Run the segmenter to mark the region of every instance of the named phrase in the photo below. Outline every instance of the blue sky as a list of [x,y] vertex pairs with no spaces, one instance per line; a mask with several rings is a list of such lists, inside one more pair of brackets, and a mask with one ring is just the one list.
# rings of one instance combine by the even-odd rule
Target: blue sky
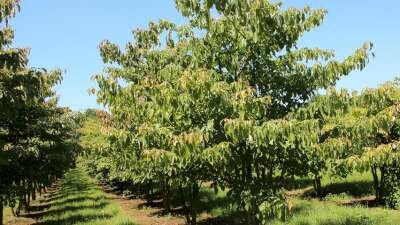
[[[179,23],[183,20],[175,9],[173,0],[69,0],[22,0],[22,10],[11,23],[16,30],[15,45],[19,47],[31,47],[30,65],[34,67],[59,68],[65,70],[63,84],[56,88],[60,96],[60,105],[70,107],[75,110],[80,110],[91,107],[97,107],[95,96],[89,96],[87,89],[95,85],[90,79],[93,74],[101,72],[103,68],[97,45],[104,39],[123,45],[128,41],[132,40],[131,32],[134,28],[146,26],[149,21],[163,18]],[[284,5],[300,7],[307,5],[326,8],[329,12],[323,25],[304,36],[301,41],[301,45],[312,47],[319,47],[335,50],[339,59],[349,55],[366,41],[372,41],[374,45],[374,52],[376,56],[363,72],[355,72],[339,81],[338,86],[356,90],[360,90],[365,87],[373,87],[400,74],[400,16],[398,12],[400,5],[400,0],[386,0],[382,1],[372,0],[284,0]]]

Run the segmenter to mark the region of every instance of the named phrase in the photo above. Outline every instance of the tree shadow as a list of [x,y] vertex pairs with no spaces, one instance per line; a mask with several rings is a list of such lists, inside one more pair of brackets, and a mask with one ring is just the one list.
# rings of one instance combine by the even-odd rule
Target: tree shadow
[[374,194],[374,189],[373,182],[371,181],[355,181],[351,182],[342,182],[330,184],[324,187],[323,188],[323,193],[326,195],[330,193],[331,194],[335,194],[346,193],[354,197],[360,197],[368,195]]
[[33,211],[22,213],[18,216],[20,217],[27,218],[35,219],[36,220],[46,215],[47,215],[47,211],[45,210],[43,211]]
[[153,208],[162,208],[163,206],[163,200],[161,199],[154,199],[150,202],[147,202],[141,203],[138,205],[138,209]]
[[52,203],[48,202],[46,202],[44,203],[34,204],[29,207],[29,211],[33,212],[46,210],[52,206]]
[[200,225],[247,225],[247,223],[245,219],[244,220],[245,216],[240,212],[236,211],[228,214],[215,217],[206,218],[204,219],[200,219],[197,224]]
[[98,210],[103,209],[109,204],[105,202],[100,202],[102,203],[97,203],[94,205],[87,205],[69,206],[65,206],[61,208],[47,211],[47,215],[52,216],[57,216],[62,214],[65,212],[71,212],[83,210],[88,209],[96,209]]
[[[29,212],[22,216],[38,220],[33,225],[73,224],[90,223],[93,221],[110,219],[115,215],[102,211],[111,203],[107,202],[107,197],[102,195],[100,196],[93,195],[92,191],[97,190],[96,186],[90,185],[87,180],[75,178],[74,176],[79,176],[79,174],[74,174],[71,172],[70,176],[62,182],[62,186],[49,188],[43,196],[43,198],[40,204],[36,204],[31,207]],[[88,210],[94,210],[95,213],[87,215],[85,212],[83,216],[80,212],[84,212]],[[66,211],[68,214],[63,215]]]
[[83,197],[79,197],[69,198],[61,201],[57,201],[52,204],[56,206],[59,205],[63,205],[71,203],[77,203],[87,201],[93,201],[95,202],[102,201],[106,200],[106,198],[102,196],[96,197],[92,197],[87,196]]
[[[359,198],[367,196],[374,195],[375,194],[374,190],[373,181],[345,181],[343,182],[332,183],[322,187],[321,194],[320,198],[324,198],[328,195],[335,195],[344,194],[350,196],[354,198]],[[311,187],[302,190],[295,194],[294,195],[298,196],[304,199],[311,198],[317,198],[316,194],[313,188]]]
[[313,185],[314,180],[310,178],[291,178],[281,181],[283,182],[282,186],[287,190],[293,190],[307,188]]
[[224,217],[216,217],[212,218],[209,218],[201,220],[196,223],[199,225],[247,225],[246,222],[243,221],[239,219]]
[[376,207],[382,206],[381,205],[374,196],[372,197],[356,199],[353,199],[349,201],[341,203],[340,205],[347,206],[365,206],[369,208]]
[[104,220],[112,218],[112,215],[108,214],[104,214],[100,215],[98,214],[94,214],[92,215],[78,215],[70,216],[64,219],[52,220],[41,221],[33,224],[34,225],[58,225],[63,224],[67,225],[76,224],[81,222],[85,222],[86,223],[98,220]]
[[[138,209],[143,209],[149,207],[159,209],[149,215],[154,216],[171,216],[181,217],[185,216],[185,210],[182,206],[180,197],[177,193],[177,191],[173,191],[170,199],[171,207],[170,211],[163,208],[164,204],[163,205],[163,200],[160,195],[156,195],[151,203],[146,202],[138,205]],[[199,197],[200,200],[198,204],[198,214],[205,213],[209,213],[216,209],[220,209],[224,210],[229,208],[231,205],[231,201],[225,196],[219,196],[211,190],[205,188],[200,190]]]
[[[354,216],[352,217],[347,217],[343,219],[343,218],[339,220],[338,218],[337,220],[323,221],[319,222],[319,225],[371,225],[376,224],[376,221],[372,220],[373,219],[366,217],[368,216],[362,216],[358,217]],[[301,225],[312,225],[309,223],[305,223]]]

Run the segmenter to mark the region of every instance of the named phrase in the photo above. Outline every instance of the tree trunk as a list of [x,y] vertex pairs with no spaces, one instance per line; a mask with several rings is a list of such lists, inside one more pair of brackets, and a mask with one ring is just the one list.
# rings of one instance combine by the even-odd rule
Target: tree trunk
[[182,185],[180,185],[179,188],[179,192],[180,198],[183,208],[185,215],[187,225],[188,224],[190,224],[190,217],[188,207],[187,207],[185,198],[184,191]]
[[164,209],[168,212],[170,212],[170,187],[169,182],[167,177],[164,182],[164,188],[163,199],[163,203]]
[[147,192],[147,197],[146,195],[147,200],[147,204],[149,205],[153,205],[153,184],[151,180],[150,180],[148,184],[146,185],[148,185]]
[[380,198],[378,202],[382,204],[386,203],[384,201],[385,196],[389,193],[388,192],[387,181],[388,177],[386,173],[386,170],[385,165],[380,167],[379,166],[380,173],[379,190],[379,196]]
[[197,222],[197,216],[198,204],[199,190],[200,190],[199,186],[195,181],[192,185],[191,196],[190,214],[191,219],[190,224],[191,225],[195,225]]
[[374,187],[375,191],[376,200],[379,202],[381,202],[381,189],[378,176],[377,172],[377,168],[374,166],[371,167],[371,172],[373,176]]
[[43,188],[42,184],[38,183],[37,186],[38,184],[37,188],[38,188],[39,195],[41,198],[42,194]]
[[3,225],[3,207],[4,209],[3,204],[3,199],[4,198],[0,197],[0,225]]
[[37,182],[33,183],[32,194],[32,201],[35,201],[36,199],[36,191],[38,187],[37,183],[35,183]]
[[23,204],[26,204],[25,199],[25,195],[24,197],[23,195],[19,197],[19,200],[17,208],[15,213],[18,218],[20,215],[20,214]]
[[316,195],[318,198],[322,198],[322,191],[321,178],[318,176],[317,175],[314,179],[314,190],[316,194]]
[[30,210],[30,204],[31,196],[31,192],[29,191],[27,195],[26,206],[26,210],[29,214]]

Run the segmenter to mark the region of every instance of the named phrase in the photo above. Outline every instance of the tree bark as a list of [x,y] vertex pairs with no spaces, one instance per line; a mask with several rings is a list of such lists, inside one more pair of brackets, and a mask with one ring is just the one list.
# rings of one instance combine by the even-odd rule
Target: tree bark
[[163,203],[164,209],[168,212],[170,212],[170,187],[169,182],[167,177],[164,181],[164,188],[163,199]]
[[146,195],[147,200],[147,204],[149,205],[153,205],[153,199],[154,201],[153,196],[154,198],[153,193],[153,184],[151,180],[150,180],[148,184],[146,185],[148,185],[147,192],[147,197]]
[[3,203],[3,199],[0,195],[0,225],[3,225],[3,207],[4,209]]
[[29,214],[30,210],[30,205],[31,195],[30,191],[27,195],[26,206],[26,210]]
[[35,183],[37,182],[33,183],[32,194],[32,201],[35,201],[36,199],[36,191],[38,187],[37,183]]
[[16,216],[19,217],[20,215],[20,214],[23,204],[27,204],[25,202],[25,196],[19,196],[19,200],[17,208],[15,212]]
[[191,197],[190,214],[191,219],[190,224],[191,225],[195,225],[197,222],[197,217],[198,203],[199,191],[200,189],[198,184],[197,183],[193,183],[192,185],[191,192],[192,196]]
[[315,191],[318,198],[322,198],[322,191],[321,178],[317,176],[314,179],[314,191]]
[[371,172],[373,176],[374,187],[375,191],[375,196],[378,202],[382,201],[381,200],[381,186],[380,188],[379,180],[377,172],[377,168],[374,166],[371,167]]
[[190,219],[188,207],[187,207],[185,198],[184,191],[182,185],[180,185],[179,188],[179,192],[180,198],[183,208],[185,215],[187,225],[188,224],[190,224]]

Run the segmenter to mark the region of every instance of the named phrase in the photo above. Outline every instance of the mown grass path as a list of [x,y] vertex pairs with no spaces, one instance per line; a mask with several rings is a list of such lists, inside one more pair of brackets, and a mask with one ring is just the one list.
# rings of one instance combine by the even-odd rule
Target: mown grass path
[[[183,225],[182,216],[170,215],[162,216],[162,209],[157,207],[147,207],[144,199],[126,199],[114,194],[106,194],[95,182],[79,169],[74,169],[67,173],[62,181],[54,184],[40,200],[33,205],[32,211],[24,216],[6,224],[12,225],[133,225],[138,223],[145,225]],[[362,205],[352,204],[347,205],[339,202],[354,200],[357,196],[367,196],[371,194],[367,177],[358,175],[354,178],[347,178],[344,183],[336,182],[334,186],[328,189],[333,193],[347,191],[345,195],[332,195],[324,201],[293,196],[294,205],[291,216],[285,221],[274,220],[270,221],[270,225],[400,225],[400,210],[390,210],[379,207],[368,208]],[[227,207],[225,200],[226,196],[225,192],[219,192],[216,196],[212,189],[205,187],[202,190],[202,204],[203,211],[200,217],[199,225],[246,225],[240,215],[237,215]]]
[[122,214],[120,206],[112,202],[110,202],[105,193],[98,188],[92,179],[91,179],[79,169],[73,169],[66,174],[59,191],[48,200],[52,201],[51,206],[45,214],[35,225],[103,225],[107,224],[114,225],[136,225],[129,218]]

